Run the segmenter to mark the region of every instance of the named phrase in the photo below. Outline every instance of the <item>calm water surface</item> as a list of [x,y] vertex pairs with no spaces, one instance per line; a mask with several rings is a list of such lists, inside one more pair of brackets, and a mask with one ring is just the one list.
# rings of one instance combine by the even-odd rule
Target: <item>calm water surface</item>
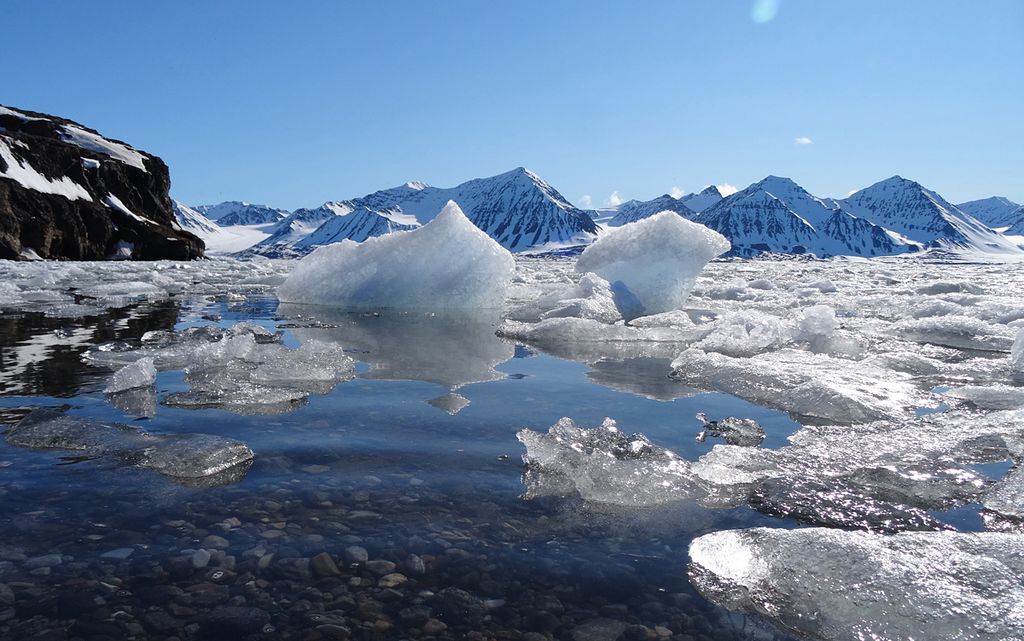
[[[0,316],[0,418],[7,427],[33,408],[68,405],[73,415],[134,424],[152,433],[202,432],[243,440],[257,455],[245,478],[220,488],[190,488],[111,460],[72,458],[70,452],[25,450],[0,442],[0,636],[6,639],[231,638],[372,639],[392,638],[609,639],[789,639],[758,621],[727,613],[700,598],[686,580],[687,546],[693,537],[710,531],[760,525],[797,526],[748,509],[704,510],[690,503],[630,511],[598,509],[570,499],[523,500],[522,447],[514,436],[523,427],[544,431],[563,415],[589,427],[610,415],[624,432],[641,431],[657,444],[693,460],[715,444],[696,442],[698,410],[718,419],[730,415],[757,419],[768,433],[764,447],[779,447],[797,425],[785,415],[720,394],[695,394],[667,379],[668,361],[638,359],[587,365],[557,358],[494,337],[495,324],[479,319],[456,322],[417,316],[351,314],[282,307],[272,297],[250,297],[244,302],[190,300],[139,306],[84,319],[61,320],[30,314]],[[228,326],[243,320],[282,330],[290,347],[310,339],[339,342],[358,362],[357,377],[280,414],[243,416],[216,409],[188,410],[159,405],[150,419],[116,408],[102,392],[111,371],[86,365],[80,357],[88,347],[114,340],[137,340],[145,331],[213,324]],[[159,373],[156,400],[187,388],[181,370]],[[969,525],[977,513],[965,509],[951,517]]]

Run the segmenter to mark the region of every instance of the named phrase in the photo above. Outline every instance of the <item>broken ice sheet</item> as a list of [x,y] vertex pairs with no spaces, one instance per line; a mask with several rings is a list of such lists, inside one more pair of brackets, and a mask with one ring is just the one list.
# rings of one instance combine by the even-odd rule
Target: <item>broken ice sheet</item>
[[306,339],[298,348],[290,349],[278,343],[280,336],[254,324],[240,323],[227,329],[211,326],[192,328],[180,332],[160,331],[145,334],[138,349],[125,345],[104,345],[89,351],[85,359],[93,364],[110,366],[125,363],[127,372],[139,362],[155,363],[158,369],[184,368],[189,391],[169,394],[162,400],[165,405],[191,409],[219,408],[245,415],[290,412],[310,394],[326,394],[337,384],[352,377],[354,362],[338,344]]
[[838,641],[943,639],[969,641],[1001,641],[1024,638],[1024,535],[1001,533],[916,532],[887,535],[816,528],[790,530],[761,528],[716,532],[696,538],[690,546],[690,580],[705,597],[729,609],[762,615],[783,626],[815,640]]
[[798,416],[845,424],[859,423],[889,417],[896,418],[907,415],[910,410],[927,404],[928,395],[913,384],[909,376],[866,363],[793,349],[786,349],[746,358],[736,358],[691,348],[682,352],[672,364],[673,378],[691,387],[728,393],[748,401],[780,409]]
[[624,436],[609,422],[590,430],[564,418],[545,433],[523,430],[516,436],[526,447],[526,498],[552,495],[579,496],[589,502],[628,506],[696,501],[708,507],[730,507],[747,504],[769,515],[788,517],[814,524],[889,532],[894,531],[949,528],[927,512],[980,502],[995,484],[974,469],[975,464],[1021,459],[1024,454],[1024,412],[996,412],[985,415],[964,411],[949,411],[899,422],[883,421],[857,426],[804,427],[790,437],[791,445],[774,449],[719,444],[693,463],[649,442],[643,435]]

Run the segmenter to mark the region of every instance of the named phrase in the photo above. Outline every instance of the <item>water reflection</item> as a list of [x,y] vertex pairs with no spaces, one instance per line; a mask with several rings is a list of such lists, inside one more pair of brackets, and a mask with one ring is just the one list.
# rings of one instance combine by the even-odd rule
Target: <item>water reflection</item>
[[348,353],[369,366],[369,370],[360,374],[361,378],[380,380],[413,380],[437,384],[447,389],[449,393],[431,400],[430,404],[450,414],[456,414],[469,403],[468,399],[454,392],[469,384],[499,380],[506,377],[495,368],[514,357],[514,344],[494,335],[500,319],[497,314],[490,312],[447,313],[442,315],[387,310],[376,313],[356,312],[283,303],[278,309],[279,315],[294,324],[293,335],[302,342],[315,340],[339,343]]
[[90,346],[107,342],[139,339],[147,331],[172,329],[178,317],[178,303],[171,301],[108,310],[100,314],[71,319],[51,318],[35,312],[0,313],[0,395],[42,395],[60,397],[73,397],[83,385],[93,382],[104,375],[82,362],[82,356]]
[[591,369],[586,375],[589,380],[605,387],[655,400],[668,402],[681,398],[693,396],[703,392],[685,386],[669,378],[671,359],[665,358],[629,358],[622,360],[602,360],[591,365]]

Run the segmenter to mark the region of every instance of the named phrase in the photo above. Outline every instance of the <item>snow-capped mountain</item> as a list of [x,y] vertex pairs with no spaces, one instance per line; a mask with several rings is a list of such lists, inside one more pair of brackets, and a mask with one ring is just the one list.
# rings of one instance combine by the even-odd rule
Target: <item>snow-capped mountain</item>
[[877,256],[917,250],[916,245],[898,237],[879,226],[815,197],[788,178],[770,176],[721,200],[697,216],[697,221],[725,235],[733,245],[733,254],[752,255],[764,252],[793,253],[813,253],[819,256],[848,255]]
[[617,212],[607,224],[612,227],[616,227],[649,217],[662,211],[673,211],[685,218],[692,219],[698,215],[679,199],[668,194],[665,194],[657,198],[647,201],[630,200],[619,205]]
[[382,212],[361,205],[347,214],[334,216],[326,220],[314,231],[292,245],[298,254],[304,254],[319,246],[347,240],[361,242],[370,238],[398,231],[414,229],[417,225],[402,224],[387,216],[388,212]]
[[997,196],[958,204],[957,207],[991,228],[997,228],[1010,227],[1024,222],[1024,207],[1004,197]]
[[1019,253],[1019,248],[1003,236],[918,183],[898,176],[894,176],[870,186],[839,202],[843,208],[902,236],[930,247],[956,250],[978,250],[988,252],[1006,252]]
[[222,232],[218,225],[195,209],[191,208],[176,200],[172,200],[172,207],[177,223],[184,229],[198,236],[205,241],[207,237]]
[[209,219],[194,208],[189,207],[173,199],[172,206],[178,225],[202,239],[206,247],[206,252],[212,254],[237,252],[245,249],[265,239],[271,232],[274,224],[260,225],[236,225],[225,227],[220,226],[217,222]]
[[687,207],[696,213],[700,213],[722,200],[725,197],[717,186],[710,185],[698,193],[693,193],[682,196],[679,200]]
[[437,214],[448,200],[454,200],[459,205],[472,222],[509,250],[520,251],[544,245],[590,242],[598,232],[597,226],[587,214],[570,203],[561,194],[533,172],[521,167],[493,177],[472,180],[451,188],[437,188],[418,183],[408,183],[400,187],[368,195],[357,201],[372,208],[392,208],[413,216],[421,224],[428,222]]
[[357,207],[350,201],[332,201],[318,207],[297,209],[277,224],[270,235],[252,248],[257,253],[270,256],[280,254],[282,249],[288,248],[312,233],[323,224],[326,220],[351,213]]
[[[431,221],[449,200],[456,201],[472,222],[511,251],[520,251],[546,245],[582,244],[591,241],[598,232],[597,226],[587,214],[570,203],[539,176],[522,167],[493,177],[472,180],[452,188],[432,187],[420,182],[412,182],[355,199],[325,204],[318,208],[297,210],[281,221],[272,235],[252,249],[253,253],[271,256],[307,252],[317,242],[330,237],[334,243],[343,239],[339,234],[342,230],[358,235],[377,225],[389,225],[394,229],[411,228]],[[335,217],[348,215],[358,208],[369,210],[348,223],[332,221]],[[297,244],[330,220],[331,225],[299,248]],[[388,223],[372,218],[369,213],[383,217]]]
[[214,221],[221,227],[237,225],[260,225],[279,222],[288,216],[290,212],[258,204],[254,204],[238,201],[228,201],[215,205],[203,205],[197,206],[193,209],[207,218]]

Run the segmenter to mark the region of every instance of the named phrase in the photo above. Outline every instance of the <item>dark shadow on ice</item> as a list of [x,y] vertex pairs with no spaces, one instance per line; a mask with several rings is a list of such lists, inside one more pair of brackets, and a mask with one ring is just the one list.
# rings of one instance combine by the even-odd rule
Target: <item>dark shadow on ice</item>
[[368,365],[370,370],[357,376],[364,379],[422,381],[439,385],[452,392],[432,400],[430,404],[453,415],[468,404],[468,400],[454,392],[465,385],[502,379],[506,376],[495,368],[514,357],[514,344],[494,335],[499,322],[499,313],[492,311],[430,313],[384,310],[377,312],[353,311],[283,303],[278,309],[279,315],[294,325],[293,334],[303,343],[313,340],[338,344],[349,354]]

